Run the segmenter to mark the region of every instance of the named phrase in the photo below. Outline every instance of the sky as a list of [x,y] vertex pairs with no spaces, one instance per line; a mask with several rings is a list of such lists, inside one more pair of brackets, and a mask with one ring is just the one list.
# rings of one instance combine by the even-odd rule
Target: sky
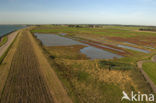
[[156,27],[156,0],[0,0],[0,24],[111,24],[142,25],[155,25]]

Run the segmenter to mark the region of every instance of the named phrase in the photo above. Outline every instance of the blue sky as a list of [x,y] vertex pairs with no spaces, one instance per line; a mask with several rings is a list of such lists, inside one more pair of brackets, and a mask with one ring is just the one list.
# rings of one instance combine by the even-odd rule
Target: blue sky
[[0,0],[0,24],[123,24],[142,25],[156,25],[156,0]]

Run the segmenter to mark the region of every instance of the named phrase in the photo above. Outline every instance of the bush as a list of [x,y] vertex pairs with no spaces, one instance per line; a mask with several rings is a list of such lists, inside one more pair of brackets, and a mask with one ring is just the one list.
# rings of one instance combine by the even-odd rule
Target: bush
[[101,67],[107,67],[105,66],[109,67],[110,71],[111,69],[118,70],[127,70],[135,68],[136,67],[130,64],[117,62],[107,61],[100,61],[100,63],[99,63]]

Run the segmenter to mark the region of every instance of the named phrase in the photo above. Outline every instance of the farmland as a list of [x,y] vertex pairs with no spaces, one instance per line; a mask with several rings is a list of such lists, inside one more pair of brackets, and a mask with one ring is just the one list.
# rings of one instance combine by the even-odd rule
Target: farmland
[[[43,49],[46,56],[52,67],[54,68],[63,84],[74,103],[87,103],[85,102],[93,103],[97,102],[98,103],[107,103],[105,102],[115,103],[113,102],[119,103],[122,95],[122,91],[124,90],[129,93],[132,91],[140,91],[143,93],[151,93],[151,88],[142,75],[136,65],[136,62],[140,60],[147,60],[151,58],[155,53],[155,43],[152,38],[156,38],[156,33],[150,32],[143,32],[139,31],[139,27],[109,26],[105,26],[101,28],[75,27],[47,25],[39,26],[32,30],[33,33],[51,34],[51,35],[55,34],[64,37],[70,38],[77,41],[111,52],[120,54],[124,56],[123,58],[117,59],[108,60],[100,59],[91,60],[83,55],[80,51],[83,47],[82,45],[76,46],[78,45],[62,46],[46,46],[42,44],[40,40],[37,39],[38,43]],[[148,53],[144,53],[137,51],[127,49],[123,48],[117,47],[118,44],[129,46],[146,50],[151,51]],[[119,49],[125,52],[122,54],[114,50]],[[107,48],[103,47],[100,47],[100,45],[108,46],[114,49]],[[128,40],[131,43],[137,44],[135,45],[126,43],[124,42]],[[146,48],[145,46],[153,48]],[[119,37],[121,39],[115,39]],[[137,41],[139,42],[132,42]]]
[[[66,33],[70,35],[77,36],[86,36],[90,35],[91,36],[87,38],[97,37],[96,38],[104,36],[115,37],[113,36],[122,37],[129,37],[144,36],[153,36],[156,34],[152,32],[138,32],[138,28],[142,28],[140,27],[127,27],[109,26],[105,26],[102,28],[87,28],[89,27],[82,28],[78,28],[63,26],[52,26],[48,25],[46,26],[41,26],[37,28],[34,30],[32,31],[35,32],[52,33]],[[96,35],[97,33],[98,35],[98,36]],[[127,29],[128,28],[130,29]]]

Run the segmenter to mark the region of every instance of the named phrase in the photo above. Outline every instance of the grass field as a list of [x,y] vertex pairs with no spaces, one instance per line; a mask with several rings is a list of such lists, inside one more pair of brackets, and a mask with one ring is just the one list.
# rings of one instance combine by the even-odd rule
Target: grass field
[[19,103],[19,102],[23,103],[27,103],[29,102],[34,103],[38,101],[38,102],[43,103],[52,103],[53,101],[50,93],[44,80],[43,79],[42,74],[39,69],[39,65],[37,61],[36,56],[34,53],[30,39],[29,39],[27,34],[23,33],[20,41],[19,42],[17,49],[13,58],[10,70],[7,78],[6,83],[3,90],[1,98],[1,103]]
[[[101,43],[107,46],[108,45],[111,47],[116,48],[116,45],[119,44],[123,44],[124,41],[129,41],[133,43],[134,42],[139,45],[134,45],[124,44],[125,45],[139,48],[151,51],[151,53],[147,54],[139,52],[121,48],[119,49],[126,51],[124,52],[128,54],[124,54],[122,55],[127,55],[126,57],[121,59],[121,61],[134,63],[139,60],[146,59],[150,57],[154,54],[156,50],[154,49],[149,49],[144,47],[145,45],[151,47],[155,47],[156,43],[154,39],[156,38],[156,33],[150,32],[142,32],[138,31],[138,30],[143,27],[136,27],[118,26],[103,26],[103,28],[81,28],[62,26],[44,25],[38,27],[37,28],[32,30],[32,32],[45,33],[53,33],[57,34],[66,33],[65,37],[74,38],[79,40],[79,39],[87,41],[95,42]],[[120,52],[114,51],[107,49],[104,48],[104,50],[107,50],[114,53],[121,54]],[[55,55],[55,54],[56,53],[52,54]],[[49,47],[52,48],[54,47]],[[99,33],[100,31],[100,35]],[[121,38],[121,42],[120,40]],[[119,39],[116,39],[117,38]]]
[[8,41],[8,37],[7,36],[3,36],[5,37],[1,38],[0,43],[0,47],[6,43]]
[[152,81],[156,84],[156,74],[155,76],[156,72],[156,63],[154,62],[145,62],[143,65],[143,69],[148,75]]
[[125,43],[123,42],[128,42],[136,44],[139,46],[144,48],[144,46],[155,47],[156,43],[155,41],[156,37],[156,33],[154,32],[149,32],[139,31],[139,28],[143,28],[141,27],[133,27],[115,26],[105,26],[102,28],[78,28],[74,27],[60,26],[46,25],[48,26],[40,26],[33,30],[32,31],[32,32],[43,33],[50,33],[59,34],[63,33],[68,34],[64,36],[66,37],[70,37],[88,40],[92,40],[97,41],[100,43],[104,43],[113,45],[120,44]]
[[[156,34],[156,33],[148,32],[138,32],[134,30],[137,30],[142,27],[124,27],[112,26],[108,26],[107,28],[107,26],[103,28],[75,28],[60,26],[40,26],[40,27],[34,30],[33,31],[33,32],[48,33],[66,33],[68,34],[69,32],[69,35],[88,35],[92,36],[96,35],[97,36],[96,34],[98,34],[98,36],[108,36],[113,37],[111,36],[124,37],[128,37],[143,36],[155,36]],[[130,29],[133,28],[135,29]]]

